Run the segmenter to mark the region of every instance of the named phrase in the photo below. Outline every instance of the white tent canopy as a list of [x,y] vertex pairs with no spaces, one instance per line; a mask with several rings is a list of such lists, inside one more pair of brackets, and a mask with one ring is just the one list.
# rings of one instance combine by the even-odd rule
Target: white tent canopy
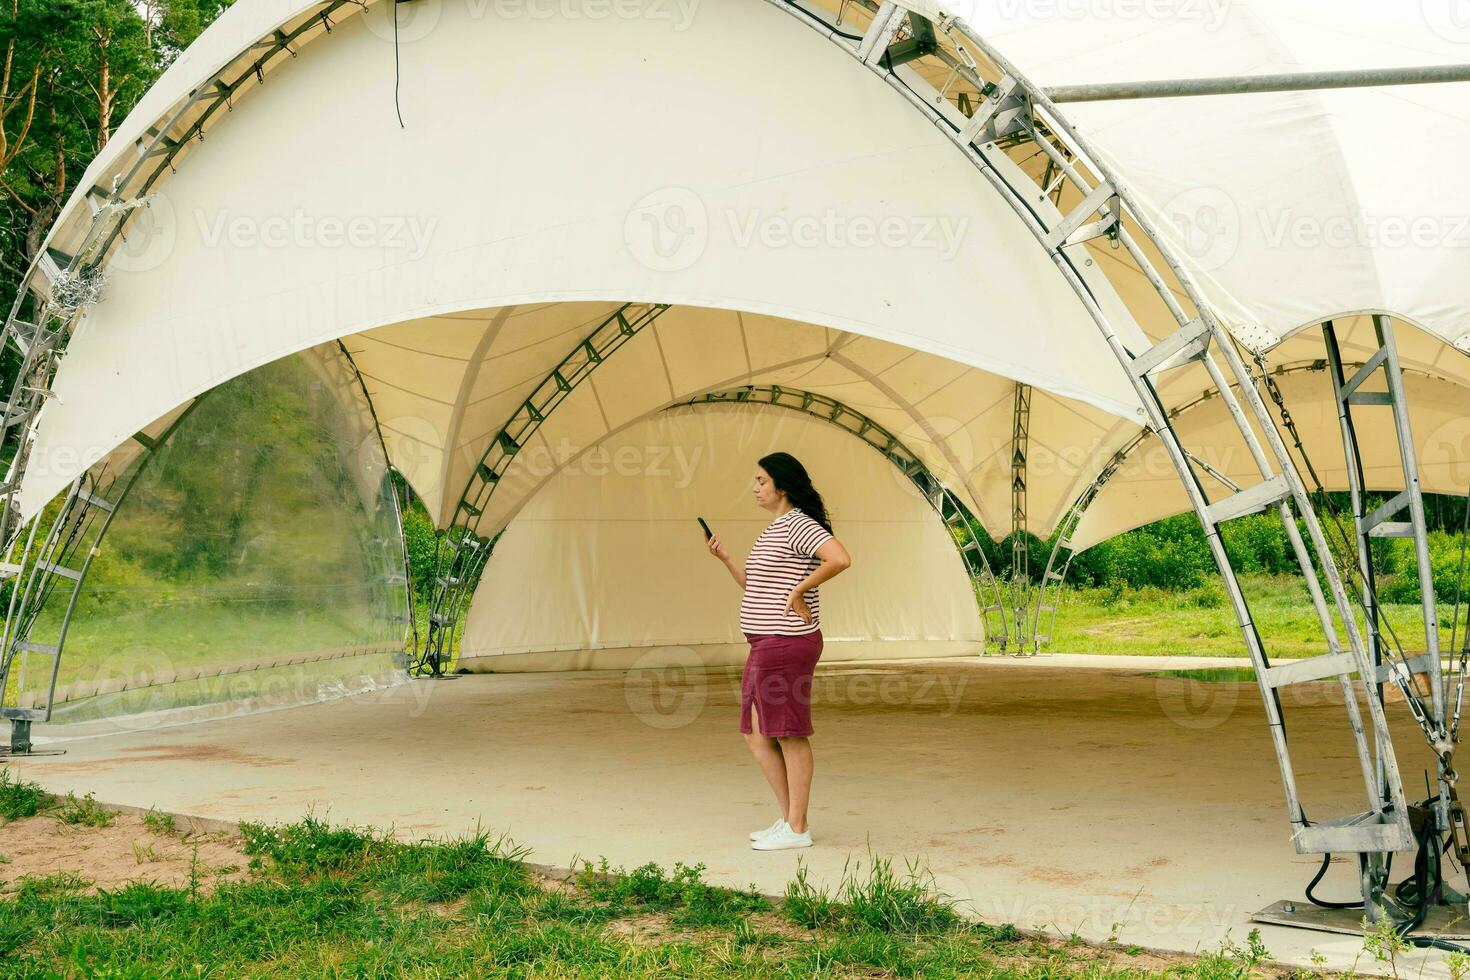
[[[450,0],[398,4],[397,46],[388,6],[240,0],[163,75],[93,163],[46,242],[60,256],[83,249],[93,201],[132,165],[151,132],[174,132],[203,117],[205,136],[174,155],[107,266],[107,288],[79,323],[38,424],[21,494],[24,515],[202,390],[291,352],[343,337],[367,381],[391,455],[443,525],[499,427],[590,326],[625,301],[673,305],[566,402],[538,436],[544,454],[592,443],[620,425],[717,386],[792,383],[854,403],[899,434],[998,536],[1007,532],[1012,382],[1035,385],[1029,483],[1031,530],[1044,535],[1115,449],[1137,434],[1142,412],[1111,350],[1050,259],[987,180],[899,94],[851,59],[848,42],[822,37],[767,0],[704,5],[674,25],[664,16],[542,19]],[[1382,139],[1385,118],[1402,114],[1450,160],[1470,141],[1451,104],[1464,84],[1413,88],[1078,104],[1067,107],[1239,338],[1260,348],[1325,317],[1380,309],[1422,326],[1434,343],[1463,337],[1464,250],[1445,240],[1404,246],[1356,233],[1326,248],[1298,228],[1468,213],[1460,183],[1411,178],[1429,155]],[[1457,37],[1385,12],[1291,3],[1237,3],[1159,22],[1151,4],[1108,20],[1006,3],[951,7],[1043,85],[1452,60]],[[1141,276],[1099,240],[1077,248],[1079,274],[1108,320],[1135,351],[1169,331]],[[1088,527],[1093,540],[1184,507],[1180,495],[1140,494]],[[485,531],[506,524],[545,482],[522,463],[504,483]],[[190,96],[234,75],[247,80],[213,116]],[[251,69],[275,32],[292,33],[291,56]],[[1223,209],[1244,216],[1202,249],[1197,233]],[[1160,383],[1178,393],[1207,390],[1201,371],[1184,368]],[[1470,381],[1464,357],[1431,355],[1439,376]],[[1022,147],[990,164],[1035,173],[1042,163]],[[1330,388],[1294,383],[1292,397],[1321,408]],[[1064,197],[1027,204],[1051,217],[1077,203]],[[1271,236],[1286,208],[1290,234]]]
[[[890,341],[1005,375],[1133,419],[1137,410],[1131,388],[1078,300],[1062,283],[1046,254],[993,191],[932,127],[840,51],[765,3],[710,6],[670,43],[665,26],[651,20],[496,23],[454,3],[442,5],[438,26],[424,40],[402,46],[404,130],[399,128],[381,58],[392,54],[367,16],[346,20],[242,99],[157,192],[158,229],[114,262],[107,294],[84,315],[39,425],[36,460],[26,474],[23,509],[31,514],[87,465],[178,402],[257,365],[318,342],[408,320],[472,310],[571,300],[652,301],[768,314]],[[1099,273],[1092,287],[1124,326],[1132,322]],[[574,98],[584,103],[577,126],[547,126]],[[757,75],[748,66],[750,51],[765,50],[771,63]],[[651,51],[635,72],[620,51]],[[790,94],[820,92],[820,112]],[[74,447],[64,461],[50,447]],[[361,218],[361,238],[345,234]]]
[[[1065,104],[1066,115],[1127,185],[1227,326],[1253,348],[1269,347],[1293,331],[1334,316],[1366,312],[1390,312],[1470,352],[1470,310],[1462,292],[1470,266],[1470,188],[1455,172],[1470,143],[1470,83],[1441,84]],[[963,19],[1042,87],[1465,64],[1470,58],[1470,21],[1448,0],[1394,4],[1370,0],[1187,0],[1102,4],[953,0],[936,8]],[[904,6],[937,13],[931,0],[900,0]]]

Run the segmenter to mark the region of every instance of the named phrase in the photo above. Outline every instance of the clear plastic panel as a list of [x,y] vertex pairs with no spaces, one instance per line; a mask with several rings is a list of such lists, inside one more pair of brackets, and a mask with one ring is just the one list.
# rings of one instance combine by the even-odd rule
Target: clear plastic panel
[[[331,343],[262,367],[210,391],[144,441],[93,469],[89,492],[105,506],[88,506],[85,529],[61,555],[63,568],[80,569],[96,548],[68,619],[72,580],[56,576],[26,641],[52,647],[65,634],[51,719],[63,736],[71,729],[127,727],[307,702],[393,685],[403,680],[403,648],[408,625],[408,591],[396,496],[367,399],[348,359]],[[44,705],[45,668],[15,673],[16,701]]]

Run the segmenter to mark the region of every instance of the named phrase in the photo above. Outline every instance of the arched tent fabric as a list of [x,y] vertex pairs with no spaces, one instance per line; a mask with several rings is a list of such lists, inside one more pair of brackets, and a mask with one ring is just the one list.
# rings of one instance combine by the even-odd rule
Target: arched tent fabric
[[[1131,100],[1066,101],[1067,116],[1128,186],[1225,323],[1248,345],[1261,349],[1326,318],[1364,312],[1389,312],[1470,351],[1470,316],[1460,295],[1470,257],[1470,191],[1461,180],[1422,178],[1427,167],[1461,158],[1470,139],[1470,120],[1462,113],[1470,83],[1459,83]],[[992,43],[1036,84],[1050,90],[1159,81],[1465,64],[1470,26],[1451,2],[1385,4],[1370,0],[1242,0],[1118,5],[1103,9],[1063,3],[1025,4],[994,0],[903,0],[902,5],[927,15],[959,17]],[[1384,120],[1412,139],[1384,139]],[[930,66],[928,76],[943,82],[943,69]]]
[[474,670],[605,668],[685,661],[704,664],[739,664],[748,650],[738,627],[739,592],[725,569],[706,554],[696,516],[704,516],[735,555],[743,554],[771,517],[754,504],[750,490],[756,459],[779,448],[800,458],[823,495],[840,538],[854,556],[854,567],[822,591],[823,660],[964,655],[980,652],[981,624],[967,573],[946,527],[904,474],[874,449],[831,423],[783,408],[748,404],[704,404],[676,407],[625,427],[580,454],[556,474],[501,535],[465,621],[459,665]]
[[[1103,461],[1135,432],[1120,421],[1100,440],[1097,407],[1135,422],[1130,395],[1094,332],[1038,257],[1021,271],[1033,243],[1003,240],[1012,218],[995,210],[979,181],[895,99],[765,3],[723,5],[688,19],[672,42],[659,18],[571,23],[494,18],[436,0],[400,10],[407,130],[398,130],[379,48],[392,33],[382,8],[336,7],[324,21],[306,4],[238,3],[166,72],[92,165],[46,243],[61,256],[81,246],[91,193],[132,162],[135,143],[167,120],[179,125],[206,111],[197,104],[173,118],[190,91],[227,65],[249,68],[251,42],[290,30],[294,57],[233,92],[228,127],[211,117],[208,138],[179,154],[111,265],[107,295],[82,321],[37,433],[37,460],[24,474],[26,514],[113,447],[203,389],[298,347],[380,323],[426,350],[480,310],[595,293],[610,301],[643,298],[766,313],[883,338],[1036,384],[1071,400],[1051,404],[1079,430],[1037,428],[1043,466],[1031,474],[1032,530],[1045,534]],[[1231,238],[1223,272],[1170,217],[1176,182],[1210,180],[1242,214],[1273,215],[1252,193],[1293,201],[1291,217],[1320,223],[1373,215],[1458,214],[1442,187],[1426,212],[1419,183],[1387,178],[1379,130],[1383,101],[1407,99],[1436,116],[1434,139],[1452,142],[1465,136],[1443,100],[1464,88],[1451,85],[1396,92],[1302,93],[1073,106],[1238,334],[1256,344],[1342,310],[1389,309],[1448,340],[1459,336],[1454,309],[1433,291],[1463,279],[1449,270],[1413,282],[1420,254],[1359,236],[1327,251],[1301,239]],[[1044,82],[1101,81],[1334,65],[1384,28],[1376,15],[1330,11],[1342,48],[1312,37],[1330,13],[1320,6],[1240,3],[1158,27],[1144,10],[1105,25],[1122,58],[1094,56],[1097,25],[1080,17],[1034,15],[1009,4],[951,5]],[[461,431],[471,408],[443,397],[456,383],[437,371],[384,382],[412,396],[422,380],[444,412],[409,412],[413,457],[395,459],[446,523],[475,434]],[[932,247],[802,247],[791,242],[833,215],[900,218]],[[1151,338],[1168,332],[1139,298],[1146,286],[1100,242],[1085,246],[1111,281],[1088,280],[1105,306],[1114,292]],[[700,217],[698,254],[634,255],[638,225],[680,220]],[[1372,64],[1443,59],[1453,52],[1443,36],[1398,24]],[[544,127],[567,91],[615,93],[579,127]],[[662,56],[636,77],[598,52],[656,50]],[[1216,145],[1176,140],[1182,113],[1209,120]],[[984,492],[958,486],[995,534],[1009,530]],[[520,53],[461,57],[439,45],[478,44],[481,34]],[[1304,168],[1274,171],[1283,130],[1295,132]],[[481,92],[473,127],[454,123],[465,92]],[[1209,380],[1187,367],[1163,385],[1203,391]],[[347,222],[373,213],[392,220],[357,228],[367,247],[352,247]],[[821,113],[784,98],[798,89],[824,92]],[[741,52],[773,50],[759,85]],[[1005,442],[1011,422],[997,411],[984,443]],[[1045,459],[1079,460],[1074,473],[1046,474]],[[456,163],[495,159],[494,181]],[[545,60],[533,52],[582,46],[581,56]],[[661,105],[657,132],[641,116],[645,104]],[[153,381],[143,398],[129,380],[146,370]],[[1373,154],[1345,151],[1367,134],[1375,141]],[[525,190],[556,185],[554,198],[529,200]],[[480,348],[442,341],[469,363]],[[1289,290],[1261,269],[1291,269]],[[1039,153],[1015,153],[1018,167],[1037,168]],[[1309,189],[1346,189],[1325,204]],[[1435,252],[1435,264],[1464,258],[1454,249]],[[746,119],[762,139],[735,138]],[[595,166],[585,160],[588,144],[605,148]],[[381,147],[365,161],[352,146]],[[449,168],[426,180],[423,164]],[[514,98],[497,96],[514,79]]]
[[[539,490],[560,464],[621,426],[703,392],[739,385],[785,385],[841,400],[892,431],[991,528],[1004,535],[1010,502],[1011,419],[1015,382],[1001,376],[885,341],[769,316],[674,306],[641,328],[559,404],[499,479],[475,531],[492,536]],[[560,303],[477,311],[379,328],[346,341],[371,391],[390,454],[424,498],[432,516],[447,525],[481,458],[532,391],[620,309],[618,304]],[[1100,459],[1106,459],[1135,428],[1084,402],[1037,391],[1032,401],[1034,474],[1031,508],[1036,527],[1050,529]]]
[[[79,324],[37,431],[38,459],[59,460],[48,446],[80,447],[77,465],[27,468],[22,511],[32,514],[79,470],[172,405],[234,374],[312,343],[427,316],[568,300],[651,301],[774,315],[884,340],[1005,375],[1137,421],[1135,395],[1081,304],[1007,205],[935,129],[842,52],[768,3],[711,5],[678,34],[655,20],[502,20],[443,3],[433,30],[402,48],[404,130],[396,122],[379,10],[343,19],[238,99],[156,190],[155,232],[138,234],[111,264],[107,290]],[[174,66],[155,89],[183,94],[219,61],[237,57],[230,40],[268,12],[250,3],[230,9],[201,41],[199,57]],[[93,183],[127,160],[129,138],[159,107],[145,100],[86,178]],[[1088,270],[1094,294],[1139,346],[1144,341],[1100,271]],[[52,237],[62,251],[81,217],[68,215]],[[546,125],[575,102],[577,126]],[[344,228],[365,211],[369,222],[353,237]],[[635,72],[621,51],[649,52]],[[752,72],[749,52],[765,51],[766,68]],[[820,112],[793,95],[820,94]],[[146,372],[154,382],[141,392],[131,380]],[[681,237],[684,220],[697,222],[694,239]]]

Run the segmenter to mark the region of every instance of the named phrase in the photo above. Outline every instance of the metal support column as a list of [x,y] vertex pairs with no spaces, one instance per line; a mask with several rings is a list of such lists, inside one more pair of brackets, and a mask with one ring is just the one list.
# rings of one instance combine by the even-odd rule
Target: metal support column
[[1013,621],[1016,625],[1015,654],[1025,656],[1032,638],[1026,634],[1031,626],[1029,612],[1031,595],[1027,503],[1027,459],[1029,451],[1029,430],[1032,390],[1030,385],[1019,383],[1015,386],[1013,405],[1013,429],[1011,445],[1011,550],[1010,595]]
[[[1349,378],[1346,374],[1335,326],[1330,320],[1322,326],[1346,460],[1360,591],[1369,651],[1381,689],[1384,670],[1393,670],[1407,704],[1436,754],[1439,788],[1436,815],[1441,829],[1447,829],[1455,777],[1452,758],[1453,744],[1447,718],[1435,593],[1422,494],[1402,372],[1389,317],[1375,314],[1373,324],[1378,346]],[[1402,654],[1378,600],[1372,548],[1374,538],[1410,538],[1413,542],[1426,642],[1424,651],[1413,657]],[[1370,513],[1365,511],[1367,486],[1354,421],[1354,407],[1387,407],[1393,416],[1403,488]],[[1366,390],[1366,383],[1381,374],[1383,390]]]

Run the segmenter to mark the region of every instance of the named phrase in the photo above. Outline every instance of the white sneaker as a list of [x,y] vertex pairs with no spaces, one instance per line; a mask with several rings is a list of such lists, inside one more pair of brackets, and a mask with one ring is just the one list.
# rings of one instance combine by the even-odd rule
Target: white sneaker
[[750,833],[748,838],[752,841],[757,841],[767,836],[780,830],[786,826],[785,818],[778,818],[773,824],[768,827]]
[[813,846],[810,830],[800,833],[796,832],[783,822],[782,827],[754,841],[751,845],[753,849],[767,851],[772,850],[793,849]]

